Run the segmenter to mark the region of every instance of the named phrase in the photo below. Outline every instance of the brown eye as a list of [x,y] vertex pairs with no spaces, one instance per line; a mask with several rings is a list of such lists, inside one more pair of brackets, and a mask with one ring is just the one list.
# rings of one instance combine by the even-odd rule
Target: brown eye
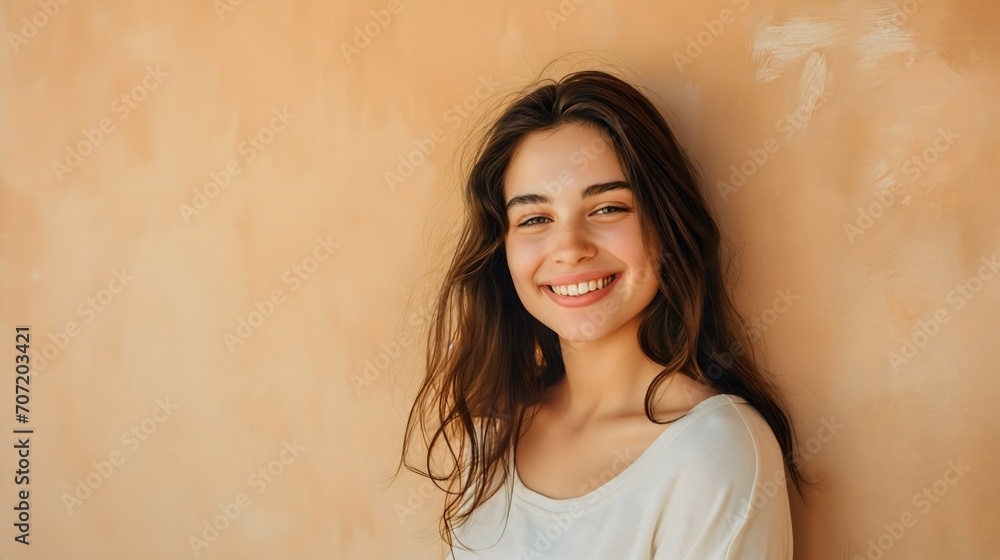
[[613,212],[604,212],[604,214],[612,214],[622,212],[626,212],[629,210],[623,207],[617,206],[605,206],[596,211],[595,210],[595,214],[600,214],[604,210],[613,210]]
[[531,227],[539,224],[544,222],[532,222],[535,220],[542,220],[546,218],[536,216],[524,221],[520,223],[517,227],[521,228],[526,227]]

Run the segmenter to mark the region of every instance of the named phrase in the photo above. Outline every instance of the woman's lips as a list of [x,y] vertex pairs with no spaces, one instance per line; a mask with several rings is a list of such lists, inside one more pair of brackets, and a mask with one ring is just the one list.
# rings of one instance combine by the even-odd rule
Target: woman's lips
[[610,274],[603,277],[570,284],[558,285],[549,285],[549,290],[556,294],[574,296],[581,296],[587,293],[603,289],[613,281],[615,274]]
[[542,286],[542,289],[554,302],[564,307],[571,307],[569,308],[581,307],[593,304],[603,298],[614,288],[621,276],[620,274],[615,273],[607,284],[603,288],[588,292],[582,295],[564,295],[555,293],[549,285]]

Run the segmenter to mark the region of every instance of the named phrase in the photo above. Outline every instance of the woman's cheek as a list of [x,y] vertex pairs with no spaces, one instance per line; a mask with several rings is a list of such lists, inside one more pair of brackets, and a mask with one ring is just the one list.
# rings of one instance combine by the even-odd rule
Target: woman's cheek
[[544,249],[544,243],[541,239],[541,235],[529,238],[525,237],[511,239],[508,243],[508,259],[526,263],[536,260],[542,256],[541,254]]

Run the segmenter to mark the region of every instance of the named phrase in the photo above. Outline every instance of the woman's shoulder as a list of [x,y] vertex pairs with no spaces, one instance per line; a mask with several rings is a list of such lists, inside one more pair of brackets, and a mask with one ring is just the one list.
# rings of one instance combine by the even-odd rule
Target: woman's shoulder
[[[654,547],[659,551],[684,550],[689,558],[791,558],[792,544],[790,514],[781,449],[766,420],[748,401],[736,395],[721,394],[705,400],[693,409],[693,413],[676,437],[665,456],[662,487],[666,494],[660,505],[665,521],[660,523]],[[685,520],[698,519],[702,526],[696,531],[685,531]]]
[[685,447],[686,463],[702,465],[705,475],[710,476],[726,473],[733,476],[735,466],[743,465],[746,469],[738,469],[751,479],[756,477],[762,469],[783,469],[782,453],[776,437],[764,417],[745,399],[736,395],[722,393],[704,400],[692,409],[693,416],[673,443],[675,454],[681,451],[677,446]]
[[[664,489],[669,491],[671,497],[663,506],[677,514],[676,507],[691,507],[691,503],[710,504],[711,511],[704,511],[705,518],[729,521],[722,525],[732,531],[745,522],[754,506],[766,506],[767,514],[761,517],[772,516],[783,521],[788,507],[785,479],[785,466],[780,445],[763,416],[746,399],[730,394],[720,394],[704,401],[693,409],[693,414],[672,441],[664,458],[662,476]],[[760,495],[768,497],[767,504],[760,504]]]

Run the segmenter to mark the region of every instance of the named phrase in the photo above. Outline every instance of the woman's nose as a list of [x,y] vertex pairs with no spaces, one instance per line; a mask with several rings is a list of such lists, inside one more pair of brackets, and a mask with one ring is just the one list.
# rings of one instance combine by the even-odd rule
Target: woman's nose
[[580,260],[591,257],[595,254],[596,249],[591,237],[591,233],[587,227],[578,223],[564,222],[554,228],[553,239],[551,247],[551,255],[555,263],[571,265],[577,264]]

